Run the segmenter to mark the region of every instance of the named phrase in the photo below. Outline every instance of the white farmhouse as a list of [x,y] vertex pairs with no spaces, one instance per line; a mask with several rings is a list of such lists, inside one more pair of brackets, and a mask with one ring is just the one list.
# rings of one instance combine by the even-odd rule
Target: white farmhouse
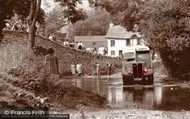
[[115,25],[111,24],[105,37],[107,39],[108,51],[108,56],[115,57],[120,57],[123,52],[123,50],[128,48],[131,47],[138,45],[144,45],[144,42],[142,34],[141,36],[138,32],[135,32],[127,31],[123,26],[119,25]]

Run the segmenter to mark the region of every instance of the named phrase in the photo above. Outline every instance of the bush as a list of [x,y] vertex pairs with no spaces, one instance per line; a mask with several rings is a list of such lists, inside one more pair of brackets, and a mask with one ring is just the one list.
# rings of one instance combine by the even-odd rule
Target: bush
[[190,71],[190,64],[189,60],[190,56],[189,57],[190,49],[190,30],[189,23],[190,25],[189,11],[189,7],[186,0],[169,0],[151,1],[151,0],[145,4],[142,8],[139,13],[142,17],[140,21],[142,31],[147,39],[148,39],[151,46],[151,47],[155,48],[155,50],[159,51],[162,59],[163,63],[168,70],[169,73],[171,77],[176,78],[182,80],[189,77],[188,76]]
[[181,80],[190,80],[189,74],[190,70],[190,63],[189,61],[190,57],[189,53],[190,55],[190,47],[189,49],[181,51],[182,52],[175,53],[171,51],[161,51],[161,57],[164,64],[167,68],[170,76],[172,77],[179,78]]
[[21,67],[15,67],[17,68],[12,68],[8,70],[8,74],[13,76],[16,77],[17,77],[24,74],[24,69]]

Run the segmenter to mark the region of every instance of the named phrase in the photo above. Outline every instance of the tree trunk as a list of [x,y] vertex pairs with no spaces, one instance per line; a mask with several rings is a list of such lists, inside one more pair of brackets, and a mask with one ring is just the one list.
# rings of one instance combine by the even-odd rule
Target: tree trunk
[[2,26],[6,23],[2,20],[0,20],[0,43],[2,43],[3,35],[3,30],[4,26]]
[[29,31],[29,35],[30,45],[31,49],[33,49],[35,45],[35,37],[37,29],[36,25],[38,14],[40,10],[41,2],[41,0],[31,0],[30,15],[29,13],[28,21]]
[[29,26],[29,34],[30,44],[30,48],[33,49],[35,45],[35,37],[37,29],[36,26]]
[[2,43],[3,35],[3,31],[4,30],[0,29],[0,43]]

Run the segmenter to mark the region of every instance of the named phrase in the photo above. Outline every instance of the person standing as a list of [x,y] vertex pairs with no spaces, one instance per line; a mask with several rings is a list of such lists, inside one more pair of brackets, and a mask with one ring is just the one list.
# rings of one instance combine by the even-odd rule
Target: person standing
[[108,60],[107,67],[107,71],[108,75],[111,75],[111,64]]
[[66,48],[67,47],[69,46],[69,41],[67,40],[65,40],[63,44]]
[[51,47],[49,50],[48,48],[48,53],[45,57],[45,69],[46,75],[54,78],[59,78],[59,73],[58,58],[54,55],[54,51]]
[[100,76],[100,64],[98,63],[96,63],[96,72],[97,76]]
[[55,35],[51,34],[49,37],[49,39],[53,42],[57,41],[56,40]]
[[83,49],[83,43],[82,42],[78,42],[78,49],[81,50]]

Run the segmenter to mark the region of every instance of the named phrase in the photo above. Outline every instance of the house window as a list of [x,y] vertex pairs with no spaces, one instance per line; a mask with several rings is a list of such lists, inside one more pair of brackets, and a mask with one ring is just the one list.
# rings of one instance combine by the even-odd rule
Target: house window
[[112,56],[115,55],[115,51],[111,51],[111,54]]
[[137,39],[137,45],[141,45],[142,44],[141,39]]
[[130,43],[130,39],[127,39],[126,41],[126,45],[128,46],[132,45]]
[[95,44],[96,46],[96,42],[92,42],[93,47]]
[[123,53],[123,51],[121,50],[119,50],[119,57],[122,57]]
[[115,46],[115,40],[111,40],[111,46]]

